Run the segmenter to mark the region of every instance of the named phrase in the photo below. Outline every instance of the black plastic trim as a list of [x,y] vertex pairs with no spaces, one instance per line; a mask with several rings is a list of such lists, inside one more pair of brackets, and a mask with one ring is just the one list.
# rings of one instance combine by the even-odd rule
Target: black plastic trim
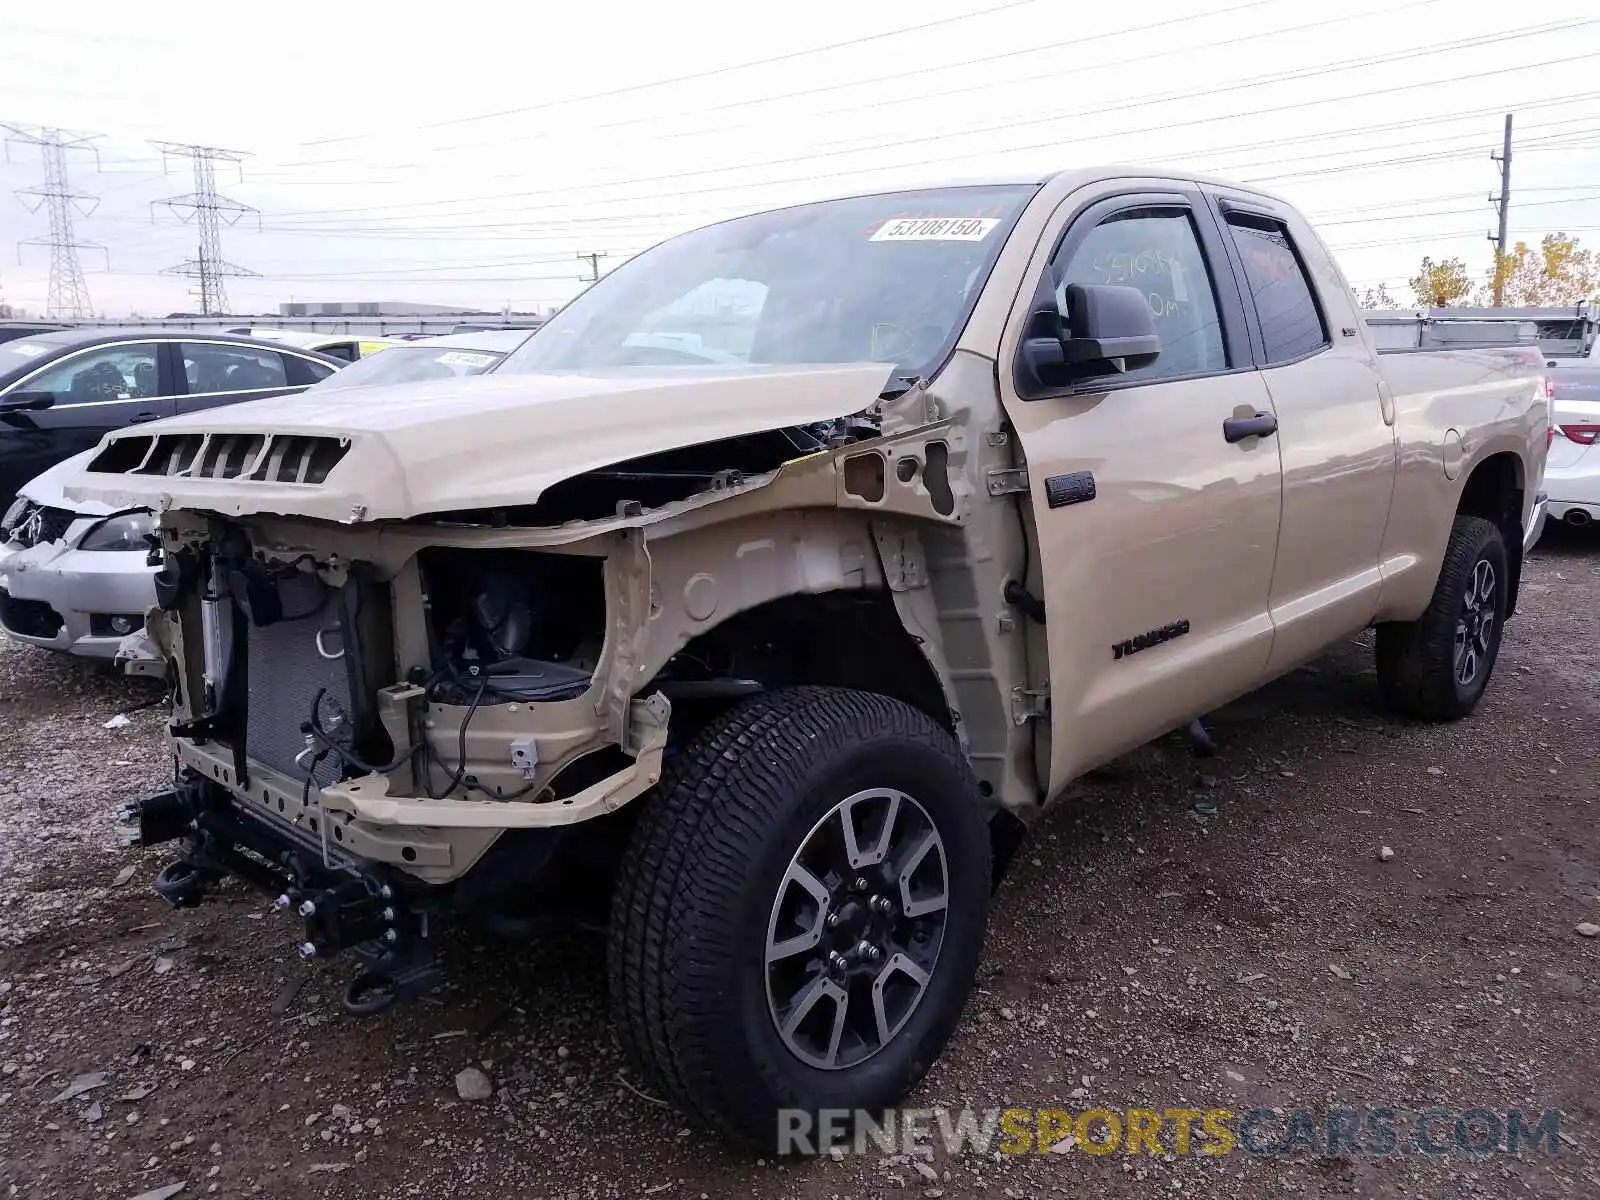
[[1227,262],[1225,241],[1203,193],[1188,188],[1158,191],[1132,190],[1098,198],[1077,208],[1057,236],[1044,272],[1036,281],[1028,303],[1029,312],[1046,302],[1054,304],[1054,265],[1078,246],[1090,231],[1115,214],[1132,209],[1168,209],[1185,213],[1190,218],[1207,271],[1222,328],[1222,339],[1230,365],[1222,370],[1153,377],[1144,375],[1123,379],[1102,376],[1070,386],[1050,389],[1035,389],[1029,386],[1021,373],[1020,344],[1012,356],[1012,385],[1019,399],[1029,402],[1065,396],[1097,394],[1133,387],[1155,386],[1201,378],[1212,378],[1256,370],[1245,311],[1234,272],[1221,273],[1218,263]]
[[[1265,371],[1291,366],[1318,356],[1334,347],[1334,333],[1316,277],[1308,268],[1287,218],[1267,205],[1244,203],[1230,197],[1208,194],[1207,198],[1222,246],[1232,267],[1236,285],[1247,313],[1252,355],[1258,369]],[[1279,226],[1306,284],[1324,334],[1324,341],[1314,349],[1292,358],[1269,361],[1261,331],[1260,316],[1248,284],[1248,276],[1227,220],[1228,213],[1269,222]]]

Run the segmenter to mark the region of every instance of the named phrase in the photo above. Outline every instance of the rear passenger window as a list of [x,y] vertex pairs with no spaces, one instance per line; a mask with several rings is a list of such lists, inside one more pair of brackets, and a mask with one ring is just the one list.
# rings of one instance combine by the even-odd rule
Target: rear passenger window
[[1242,261],[1247,285],[1253,299],[1263,337],[1266,360],[1269,364],[1291,361],[1308,355],[1331,342],[1306,272],[1284,225],[1274,219],[1230,213],[1226,221]]
[[1156,362],[1120,376],[1126,379],[1154,379],[1222,371],[1228,366],[1215,292],[1190,213],[1186,209],[1136,208],[1118,212],[1100,223],[1072,248],[1058,275],[1057,303],[1065,317],[1065,289],[1068,284],[1111,284],[1136,287],[1145,295],[1162,345]]
[[286,374],[282,359],[276,352],[256,349],[248,346],[217,343],[181,343],[180,348],[189,394],[202,394],[267,390],[286,386]]
[[283,356],[288,368],[287,378],[290,386],[306,386],[319,382],[333,374],[336,368],[331,365],[304,358],[290,353]]

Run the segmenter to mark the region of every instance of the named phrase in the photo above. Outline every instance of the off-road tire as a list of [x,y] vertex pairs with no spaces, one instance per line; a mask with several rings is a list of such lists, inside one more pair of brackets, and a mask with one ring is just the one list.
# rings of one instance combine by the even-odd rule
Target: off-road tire
[[[610,920],[608,970],[611,1001],[625,1052],[645,1081],[705,1129],[773,1150],[779,1109],[850,1109],[877,1113],[901,1099],[920,1079],[948,1041],[967,1001],[981,951],[991,881],[987,813],[969,766],[949,734],[917,709],[880,695],[835,688],[801,687],[758,695],[731,709],[691,740],[645,804],[620,867]],[[771,907],[790,858],[829,809],[862,788],[896,788],[915,798],[937,827],[946,853],[949,892],[943,939],[930,980],[903,1027],[877,1054],[853,1067],[824,1070],[806,1064],[784,1045],[768,1007],[765,951]]]
[[[1456,517],[1430,605],[1420,618],[1412,622],[1379,624],[1376,633],[1376,666],[1384,704],[1399,713],[1429,721],[1452,721],[1470,714],[1485,690],[1496,661],[1503,631],[1509,579],[1508,556],[1501,531],[1491,521],[1473,516]],[[1494,611],[1488,649],[1470,682],[1463,684],[1458,677],[1455,659],[1457,624],[1479,563],[1487,562],[1495,575]]]

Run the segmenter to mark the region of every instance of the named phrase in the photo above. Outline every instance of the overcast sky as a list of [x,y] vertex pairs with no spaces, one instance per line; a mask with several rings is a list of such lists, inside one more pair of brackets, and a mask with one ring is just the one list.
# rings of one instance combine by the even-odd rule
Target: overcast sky
[[[260,211],[224,232],[224,257],[260,276],[226,281],[234,311],[272,311],[279,300],[411,300],[526,309],[557,304],[582,286],[579,252],[603,251],[602,271],[667,235],[723,215],[824,195],[957,177],[1108,162],[1159,162],[1261,183],[1291,198],[1317,220],[1357,289],[1385,280],[1400,301],[1420,255],[1462,256],[1477,275],[1486,269],[1502,112],[1516,111],[1512,235],[1530,240],[1560,229],[1600,246],[1600,19],[1591,0],[1549,0],[1530,9],[1447,0],[1355,0],[1351,6],[1309,6],[1285,0],[1064,7],[1053,0],[816,0],[778,7],[725,2],[383,8],[285,2],[249,8],[174,0],[153,8],[80,0],[64,5],[6,5],[0,20],[0,121],[98,134],[98,153],[70,154],[71,184],[101,199],[75,232],[109,252],[81,252],[94,307],[110,316],[193,310],[188,281],[159,271],[194,255],[194,230],[151,202],[194,189],[188,159],[163,159],[151,139],[203,143],[248,153],[239,166],[217,165],[219,191]],[[0,295],[36,311],[46,303],[49,251],[10,244],[48,234],[45,217],[0,194]],[[38,149],[13,143],[0,170],[4,193],[39,182]]]

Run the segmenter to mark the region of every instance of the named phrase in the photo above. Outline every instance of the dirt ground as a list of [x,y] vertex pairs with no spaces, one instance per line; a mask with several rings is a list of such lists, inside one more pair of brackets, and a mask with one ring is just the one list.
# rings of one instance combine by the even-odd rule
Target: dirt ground
[[[81,664],[7,644],[0,648],[0,1190],[21,1197],[195,1196],[328,1197],[786,1197],[965,1196],[1428,1197],[1600,1195],[1600,942],[1575,928],[1600,916],[1600,540],[1557,532],[1537,550],[1487,698],[1475,717],[1447,728],[1400,724],[1379,715],[1368,645],[1355,644],[1215,716],[1221,756],[1198,762],[1176,738],[1143,748],[1082,784],[1030,838],[996,900],[980,984],[954,1042],[909,1103],[920,1106],[1288,1109],[1332,1106],[1562,1111],[1556,1153],[1379,1156],[1349,1152],[1258,1155],[939,1154],[929,1163],[881,1153],[784,1162],[746,1158],[698,1134],[625,1075],[606,1020],[602,943],[585,933],[528,947],[450,942],[446,989],[379,1018],[356,1021],[337,1009],[348,966],[305,967],[294,953],[298,923],[238,886],[196,911],[173,912],[147,886],[168,852],[119,850],[114,806],[161,783],[160,711],[150,690]],[[463,1102],[454,1077],[473,1066],[494,1081],[491,1099]],[[75,1078],[97,1073],[101,1086],[62,1100]]]

